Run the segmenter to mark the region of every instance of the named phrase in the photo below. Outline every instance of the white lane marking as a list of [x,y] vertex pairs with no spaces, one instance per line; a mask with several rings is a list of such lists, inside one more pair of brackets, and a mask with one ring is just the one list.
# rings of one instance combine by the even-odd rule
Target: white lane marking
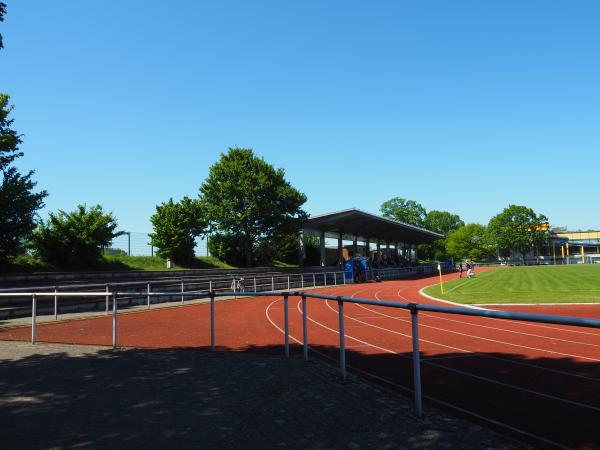
[[[429,328],[449,333],[486,341],[520,348],[524,348],[530,350],[534,350],[551,354],[570,357],[574,357],[596,362],[600,362],[600,359],[598,359],[566,353],[565,353],[533,347],[492,339],[470,334],[433,326],[420,323],[421,327]],[[370,312],[381,314],[394,320],[398,320],[403,322],[410,323],[410,319],[403,319],[396,316],[392,316],[373,310],[362,305],[356,305]],[[432,342],[438,345],[444,345],[434,342]]]
[[[561,328],[559,327],[526,322],[520,322],[522,325],[553,330],[558,330],[572,333],[595,336],[599,335],[596,333],[570,329]],[[425,293],[423,290],[430,286],[427,286],[419,290],[418,294],[433,301],[446,303],[454,305],[454,306],[463,307],[474,309],[489,309],[487,308],[482,308],[467,304],[461,304],[449,301],[436,298]],[[507,319],[491,318],[490,316],[489,320],[497,320],[502,321]],[[399,296],[399,291],[397,296],[406,299],[400,295]],[[500,305],[503,306],[508,306],[506,305]]]
[[[484,306],[542,306],[560,306],[565,305],[563,306],[576,305],[589,305],[593,306],[596,305],[600,305],[600,303],[596,302],[568,302],[562,303],[558,302],[556,303],[492,303],[478,304]],[[593,298],[600,298],[598,297],[590,297]]]
[[[433,363],[425,359],[422,363],[474,378],[483,381],[520,391],[536,395],[554,400],[597,411],[600,411],[600,407],[586,404],[548,394],[514,385],[460,370]],[[392,330],[386,329],[378,326],[370,325],[374,328],[380,329],[412,339],[411,336]],[[324,325],[313,319],[309,319],[313,322],[339,335],[339,332]],[[406,356],[394,351],[388,350],[388,352],[393,353],[407,359],[412,360],[412,357]],[[332,311],[337,314],[338,312],[329,305],[328,300],[325,301],[326,306]],[[432,343],[445,346],[445,345],[419,338],[419,341]],[[364,323],[358,319],[343,314],[346,318]],[[375,345],[365,341],[359,341],[361,342],[377,348]],[[345,333],[345,337],[356,340],[359,340],[351,336]],[[456,349],[447,345],[446,347]],[[298,303],[298,310],[300,311]]]
[[493,327],[480,324],[476,324],[471,322],[458,320],[434,315],[425,313],[420,313],[421,316],[426,317],[434,318],[435,319],[448,321],[471,326],[484,328],[501,331],[533,337],[558,341],[587,346],[598,347],[600,348],[600,344],[596,344],[565,339],[548,336],[540,335],[529,333],[513,330],[502,328]]
[[[464,281],[451,288],[446,290],[445,292],[446,294],[451,292],[459,288],[464,286],[464,285],[468,283],[473,283],[471,282],[476,280],[471,280],[473,281]],[[463,279],[466,280],[466,279],[467,278]]]
[[433,360],[437,360],[456,359],[465,358],[480,357],[478,354],[474,353],[470,354],[460,355],[442,356],[434,356],[432,357],[422,358],[422,360],[429,360],[427,361]]
[[[538,435],[512,426],[488,417],[482,415],[428,395],[422,394],[423,398],[428,400],[434,402],[484,421],[497,425],[548,444],[564,449],[570,448],[558,443]],[[354,371],[355,371],[395,387],[412,393],[414,390],[396,383],[352,365],[346,365]],[[265,314],[269,322],[278,330],[283,334],[284,330],[277,326],[270,317],[269,312],[271,305],[280,300],[275,300],[265,308]],[[331,361],[337,363],[335,359],[309,346],[310,351],[318,354],[322,357]],[[291,334],[289,334],[290,338],[297,343],[302,344],[302,342]]]
[[[475,354],[481,357],[496,360],[508,362],[514,364],[559,374],[592,381],[596,382],[600,382],[600,379],[584,375],[576,374],[546,367],[535,364],[516,361],[506,358],[489,355],[485,353],[475,352],[469,350],[453,347],[437,342],[431,341],[427,341],[421,338],[422,341],[432,343],[436,345],[467,353]],[[408,320],[404,320],[396,316],[390,316],[378,311],[373,310],[362,305],[357,304],[355,305],[368,311],[373,312],[382,316],[389,317],[396,320],[400,320],[404,322],[409,322]],[[379,295],[384,289],[374,292],[374,297],[379,298]],[[405,300],[408,300],[401,295],[400,295],[398,290],[397,296],[398,296]],[[358,291],[351,296],[353,297],[362,291]],[[399,333],[393,330],[383,329],[395,333]],[[375,325],[370,325],[376,328],[382,328]],[[404,336],[408,336],[401,333]]]

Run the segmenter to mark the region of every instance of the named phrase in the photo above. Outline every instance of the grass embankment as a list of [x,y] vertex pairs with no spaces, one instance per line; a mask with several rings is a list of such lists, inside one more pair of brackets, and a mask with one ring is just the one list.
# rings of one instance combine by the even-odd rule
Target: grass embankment
[[[15,273],[19,273],[76,271],[77,272],[100,271],[118,271],[141,270],[166,270],[166,264],[164,260],[158,257],[117,255],[115,256],[104,256],[102,261],[95,267],[78,269],[57,267],[52,265],[45,264],[33,258],[24,256],[17,258],[11,266],[2,272]],[[175,265],[173,269],[229,269],[234,267],[227,264],[214,257],[209,256],[207,257],[197,257],[189,263],[184,265]]]
[[425,293],[440,298],[464,304],[509,303],[545,303],[600,302],[600,264],[596,265],[580,265],[513,267],[501,268],[483,272],[477,273],[473,279],[456,279],[444,283],[445,294],[441,294],[439,284],[425,289]]

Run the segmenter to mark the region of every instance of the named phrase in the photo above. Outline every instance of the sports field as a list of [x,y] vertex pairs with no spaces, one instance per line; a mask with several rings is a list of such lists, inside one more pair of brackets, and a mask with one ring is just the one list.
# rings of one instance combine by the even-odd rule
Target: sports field
[[464,274],[462,279],[454,279],[444,284],[444,294],[441,293],[439,285],[431,286],[425,289],[425,294],[459,303],[470,304],[515,303],[595,303],[600,302],[600,265],[564,265],[557,266],[506,267],[476,273],[474,278],[468,280]]
[[[541,448],[600,448],[598,425],[600,421],[600,329],[502,320],[493,318],[423,312],[418,313],[422,386],[426,418],[428,405],[437,405],[498,430],[507,435],[533,442]],[[414,367],[410,312],[381,306],[347,303],[343,312],[345,323],[345,359],[348,370],[412,396]],[[189,349],[199,353],[211,347],[210,302],[123,312],[118,313],[118,345],[127,348],[150,349]],[[285,304],[281,295],[274,292],[273,296],[223,300],[215,304],[215,339],[218,352],[238,352],[282,354],[285,323]],[[302,355],[305,327],[310,358],[319,357],[337,366],[340,358],[339,307],[336,301],[309,298],[306,305],[306,321],[303,320],[302,299],[295,296],[289,298],[289,332],[292,355]],[[421,289],[437,282],[437,276],[422,278],[324,287],[310,292],[391,302],[395,301],[439,305],[438,301],[419,296]],[[37,329],[37,341],[42,342],[110,346],[112,342],[112,319],[109,314],[72,320],[62,320],[40,323]],[[586,305],[502,306],[493,309],[593,318],[600,317],[600,304]],[[0,340],[28,342],[31,338],[31,325],[0,328]],[[92,364],[88,373],[92,380],[103,379]],[[443,276],[449,285],[458,275],[453,273]],[[354,395],[355,386],[349,383],[345,394]],[[103,359],[98,364],[111,364],[114,358]],[[323,403],[323,413],[328,414],[328,403]],[[139,373],[127,372],[126,376],[135,378]],[[373,427],[367,416],[364,427]]]

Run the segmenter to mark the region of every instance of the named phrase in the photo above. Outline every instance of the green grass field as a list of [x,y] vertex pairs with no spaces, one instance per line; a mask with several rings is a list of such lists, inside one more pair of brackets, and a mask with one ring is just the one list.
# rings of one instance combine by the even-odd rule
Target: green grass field
[[425,289],[425,293],[435,297],[466,304],[505,303],[545,303],[600,302],[600,264],[591,265],[511,267],[494,269],[489,271],[476,273],[474,278],[470,279],[463,278],[449,281],[443,284],[445,293],[441,294],[439,284]]

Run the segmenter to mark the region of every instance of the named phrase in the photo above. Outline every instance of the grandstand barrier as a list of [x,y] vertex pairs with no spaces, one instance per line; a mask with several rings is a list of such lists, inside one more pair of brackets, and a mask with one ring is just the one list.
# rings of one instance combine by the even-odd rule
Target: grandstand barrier
[[[411,316],[412,334],[413,384],[415,408],[418,415],[422,415],[422,403],[418,322],[418,313],[422,311],[446,314],[482,317],[509,320],[543,323],[581,327],[600,328],[600,319],[585,318],[523,313],[483,309],[478,309],[400,302],[392,302],[361,298],[353,298],[312,293],[303,291],[285,291],[281,292],[243,292],[247,297],[267,297],[282,296],[284,303],[284,355],[289,358],[289,322],[288,303],[289,297],[301,297],[302,305],[303,353],[304,359],[308,361],[307,299],[336,301],[338,306],[339,362],[341,377],[346,380],[344,304],[351,303],[408,310]],[[112,300],[112,350],[118,350],[118,325],[119,297],[126,297],[139,294],[138,292],[120,291],[101,291],[97,292],[73,292],[69,293],[39,292],[0,293],[0,297],[9,295],[32,298],[31,330],[31,343],[36,344],[37,299],[41,297],[62,296],[110,296]],[[235,297],[241,293],[237,291],[221,291],[214,290],[201,292],[159,291],[145,293],[153,297],[167,296],[206,298],[210,300],[210,350],[215,352],[215,301],[217,297]]]
[[[180,294],[184,292],[199,292],[230,289],[239,293],[240,276],[210,277],[192,277],[172,277],[159,280],[146,280],[106,283],[79,283],[57,286],[58,285],[0,289],[0,293],[41,292],[53,291],[55,294],[51,303],[38,304],[38,314],[52,314],[57,321],[61,312],[75,312],[104,309],[106,316],[110,313],[111,305],[110,291],[127,291],[132,293],[129,297],[120,299],[122,304],[126,302],[128,306],[144,305],[150,310],[153,299],[158,302],[179,302],[184,304],[186,296]],[[241,289],[256,292],[267,292],[325,287],[331,285],[335,286],[348,283],[342,271],[321,271],[315,272],[291,274],[279,272],[244,276],[245,282]],[[435,266],[419,266],[408,268],[392,268],[367,270],[366,280],[373,280],[377,277],[382,280],[393,280],[418,275],[425,275],[435,273]],[[12,317],[30,315],[30,303],[24,301],[18,296],[6,295],[1,303],[0,319],[8,319]],[[59,301],[60,293],[96,292],[104,290],[103,295],[81,295],[64,306]],[[176,289],[180,291],[179,295],[157,297],[150,294],[154,291],[172,291]]]

